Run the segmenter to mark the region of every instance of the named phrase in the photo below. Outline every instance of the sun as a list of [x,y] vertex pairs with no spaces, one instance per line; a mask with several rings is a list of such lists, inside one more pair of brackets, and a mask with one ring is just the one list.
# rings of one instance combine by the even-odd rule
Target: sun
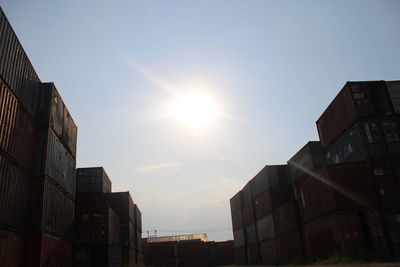
[[173,117],[178,119],[186,125],[193,129],[198,130],[204,129],[211,125],[216,118],[218,114],[216,105],[214,100],[208,95],[200,91],[193,91],[188,93],[179,95],[174,103],[171,105],[169,114]]

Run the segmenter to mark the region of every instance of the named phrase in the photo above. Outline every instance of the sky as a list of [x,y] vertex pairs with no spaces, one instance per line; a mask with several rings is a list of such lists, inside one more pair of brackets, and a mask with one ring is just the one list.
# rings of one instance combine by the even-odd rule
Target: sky
[[[113,1],[93,0],[0,0],[0,4],[42,81],[54,81],[78,127],[77,167],[104,166],[112,182],[113,191],[129,191],[142,212],[143,234],[173,235],[188,233],[207,233],[211,240],[233,239],[230,214],[229,199],[266,165],[283,164],[309,140],[319,140],[315,122],[346,81],[375,80],[400,80],[400,1],[378,0],[294,1],[280,0],[203,0],[199,1],[171,0],[117,0]],[[218,110],[218,116],[201,130],[195,130],[177,119],[166,116],[168,106],[176,101],[176,96],[193,90],[202,92],[212,99]]]

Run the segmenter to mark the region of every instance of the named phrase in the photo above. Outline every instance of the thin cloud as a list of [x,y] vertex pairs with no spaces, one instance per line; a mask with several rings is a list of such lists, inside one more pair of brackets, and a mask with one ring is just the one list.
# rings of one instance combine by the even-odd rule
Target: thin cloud
[[159,164],[149,165],[145,165],[137,167],[135,170],[136,172],[147,173],[153,172],[162,169],[178,168],[181,164],[177,163],[161,163]]

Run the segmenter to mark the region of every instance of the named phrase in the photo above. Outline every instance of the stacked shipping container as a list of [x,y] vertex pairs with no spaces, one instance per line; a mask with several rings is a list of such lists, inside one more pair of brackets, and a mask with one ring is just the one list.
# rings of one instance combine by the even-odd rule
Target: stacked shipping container
[[[252,183],[253,202],[244,201],[241,208],[232,208],[238,195],[231,199],[232,220],[235,242],[244,245],[246,252],[254,250],[252,246],[246,243],[249,239],[246,235],[243,243],[237,229],[241,222],[236,214],[243,214],[248,211],[243,207],[253,205],[257,222],[255,230],[258,234],[258,247],[262,262],[277,261],[282,262],[301,258],[305,255],[309,258],[327,257],[337,252],[359,249],[371,250],[380,255],[399,253],[400,249],[399,233],[400,219],[400,121],[398,115],[400,111],[400,81],[389,82],[377,81],[375,82],[348,82],[318,120],[317,126],[321,142],[309,142],[288,161],[289,182],[292,195],[281,194],[281,198],[275,199],[271,193],[260,193],[270,181],[267,175],[263,175],[265,168],[245,186],[239,194],[247,196],[248,184]],[[242,260],[237,259],[238,264],[245,258],[247,263],[254,263],[252,255],[242,253]],[[267,243],[262,239],[274,240]],[[269,218],[267,211],[273,213]],[[295,201],[289,201],[292,196]]]

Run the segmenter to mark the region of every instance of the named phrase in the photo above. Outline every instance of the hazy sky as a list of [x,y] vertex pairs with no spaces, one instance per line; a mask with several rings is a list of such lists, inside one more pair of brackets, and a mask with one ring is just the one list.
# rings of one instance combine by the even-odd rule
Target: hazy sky
[[[347,80],[389,80],[400,79],[400,1],[368,0],[305,1],[231,0],[132,0],[128,1],[72,0],[38,0],[34,1],[0,0],[1,6],[8,17],[42,81],[54,81],[78,126],[78,166],[104,166],[112,180],[114,191],[129,191],[142,210],[144,230],[159,230],[159,236],[206,231],[211,239],[221,240],[232,238],[229,199],[266,164],[280,164],[285,162],[308,141],[318,139],[315,121]],[[179,121],[165,117],[165,105],[175,100],[170,89],[177,91],[204,90],[211,96],[224,116],[219,117],[208,127],[197,133]]]

